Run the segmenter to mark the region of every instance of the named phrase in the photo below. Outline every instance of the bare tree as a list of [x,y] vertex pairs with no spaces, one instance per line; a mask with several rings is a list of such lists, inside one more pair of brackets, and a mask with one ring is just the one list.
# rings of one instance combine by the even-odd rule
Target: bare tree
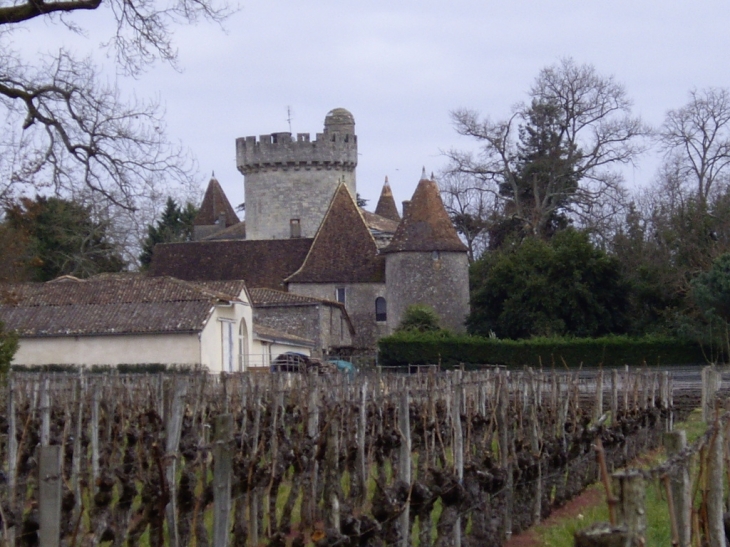
[[158,59],[175,65],[176,51],[171,41],[173,25],[206,19],[220,23],[227,15],[229,9],[224,5],[219,7],[209,0],[0,0],[0,119],[10,120],[8,131],[0,137],[0,198],[24,186],[32,186],[34,190],[45,187],[66,195],[82,186],[123,208],[134,209],[139,199],[154,193],[154,186],[169,181],[189,181],[194,167],[185,151],[167,139],[160,106],[154,101],[124,100],[116,86],[104,83],[90,59],[77,57],[62,48],[34,64],[12,48],[12,32],[31,19],[45,18],[64,24],[70,32],[84,33],[71,17],[78,11],[99,10],[99,17],[114,17],[115,31],[106,44],[115,54],[119,73],[134,77]]
[[439,182],[444,205],[455,227],[467,246],[470,263],[478,258],[487,247],[488,243],[488,236],[487,231],[490,225],[490,219],[493,215],[494,209],[494,204],[489,194],[484,192],[480,180],[468,174],[456,172],[446,172],[439,177]]
[[643,150],[641,137],[648,135],[650,129],[630,113],[631,104],[623,87],[612,78],[599,75],[592,65],[578,65],[571,59],[564,59],[557,64],[541,71],[529,92],[530,104],[518,104],[508,119],[495,122],[488,118],[482,119],[476,111],[463,109],[454,111],[452,117],[458,133],[476,139],[479,148],[476,152],[450,151],[451,171],[469,175],[481,181],[482,191],[490,193],[498,203],[502,203],[506,215],[521,225],[524,233],[546,238],[562,224],[576,220],[586,225],[600,225],[600,216],[613,213],[623,200],[622,177],[614,168],[618,165],[633,162]]
[[706,207],[711,194],[719,184],[726,186],[730,178],[730,90],[710,88],[703,90],[690,92],[690,101],[684,107],[668,112],[660,133],[660,137],[666,156],[666,163],[675,170],[675,174],[684,184],[694,189],[694,193],[702,206]]

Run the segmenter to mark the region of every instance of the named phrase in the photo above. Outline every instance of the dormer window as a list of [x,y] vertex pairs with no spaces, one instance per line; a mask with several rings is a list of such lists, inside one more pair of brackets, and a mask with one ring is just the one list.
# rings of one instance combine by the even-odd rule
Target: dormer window
[[290,219],[290,238],[301,238],[301,230],[300,219]]

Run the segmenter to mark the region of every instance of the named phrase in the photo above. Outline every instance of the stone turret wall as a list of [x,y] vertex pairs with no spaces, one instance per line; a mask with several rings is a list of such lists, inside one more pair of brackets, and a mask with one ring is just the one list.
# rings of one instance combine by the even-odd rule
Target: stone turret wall
[[356,194],[357,137],[354,133],[354,121],[350,113],[342,109],[336,109],[328,114],[323,133],[317,133],[314,141],[308,133],[298,133],[294,139],[289,132],[241,138],[236,140],[238,170],[245,176],[246,227],[248,239],[281,239],[291,237],[291,219],[299,219],[300,237],[314,237],[339,183],[344,181],[352,195]]
[[386,273],[387,325],[390,333],[399,325],[407,306],[414,304],[425,304],[431,306],[439,315],[442,327],[461,333],[465,332],[464,323],[469,312],[468,262],[466,252],[399,252],[386,254]]

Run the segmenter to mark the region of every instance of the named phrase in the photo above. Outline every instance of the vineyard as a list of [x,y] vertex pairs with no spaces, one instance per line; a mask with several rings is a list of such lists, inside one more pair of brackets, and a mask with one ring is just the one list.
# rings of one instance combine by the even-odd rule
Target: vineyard
[[390,546],[501,545],[509,536],[534,524],[599,478],[593,445],[601,439],[608,469],[618,468],[656,444],[678,415],[700,403],[679,396],[668,373],[610,371],[585,379],[574,373],[491,370],[443,374],[328,376],[274,374],[213,377],[209,375],[12,375],[4,392],[0,453],[6,469],[0,502],[4,545],[223,546]]

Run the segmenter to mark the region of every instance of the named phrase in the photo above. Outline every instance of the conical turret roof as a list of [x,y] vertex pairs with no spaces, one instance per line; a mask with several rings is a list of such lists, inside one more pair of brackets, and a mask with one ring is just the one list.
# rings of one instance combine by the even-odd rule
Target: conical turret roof
[[401,218],[398,212],[396,204],[387,178],[386,176],[380,197],[375,210],[375,214],[393,221],[399,222]]
[[343,182],[337,189],[302,267],[284,281],[291,283],[361,283],[382,282],[384,278],[384,265],[383,258],[379,256],[377,246],[352,196]]
[[435,181],[426,179],[424,171],[405,214],[389,246],[381,252],[386,253],[408,251],[420,252],[441,251],[466,252],[467,248],[459,238],[455,229],[443,205],[438,186]]
[[222,213],[224,215],[225,223],[225,228],[239,223],[240,221],[224,192],[214,175],[208,185],[204,198],[197,216],[194,221],[194,226],[215,225]]

